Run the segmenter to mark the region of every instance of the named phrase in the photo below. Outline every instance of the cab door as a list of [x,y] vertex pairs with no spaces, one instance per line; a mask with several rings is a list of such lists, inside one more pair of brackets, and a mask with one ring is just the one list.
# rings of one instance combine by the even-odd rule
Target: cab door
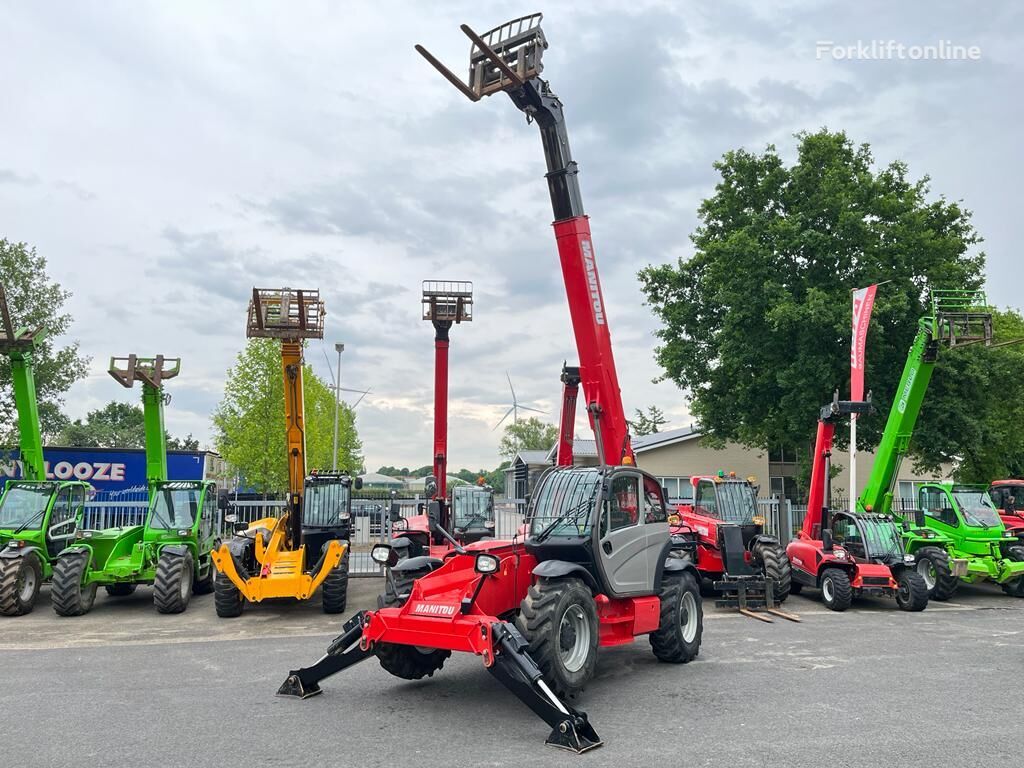
[[641,594],[650,594],[653,575],[649,569],[647,530],[644,521],[641,477],[639,473],[618,472],[613,474],[604,490],[601,506],[598,530],[598,545],[596,549],[598,564],[610,593],[618,597]]
[[74,536],[76,527],[75,522],[77,515],[81,515],[84,502],[84,489],[76,486],[71,486],[60,489],[53,502],[46,535],[46,545],[48,554],[51,559],[56,557],[68,544]]

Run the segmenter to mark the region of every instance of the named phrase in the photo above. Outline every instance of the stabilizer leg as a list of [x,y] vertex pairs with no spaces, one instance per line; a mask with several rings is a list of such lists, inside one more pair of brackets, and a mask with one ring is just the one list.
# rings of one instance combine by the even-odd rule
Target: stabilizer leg
[[492,632],[497,651],[493,665],[487,668],[495,677],[553,729],[545,744],[578,754],[602,746],[602,742],[589,722],[586,714],[573,708],[559,700],[542,679],[542,673],[527,652],[528,643],[513,625],[504,622],[493,625]]
[[305,699],[321,693],[319,682],[332,675],[367,658],[373,654],[372,650],[363,651],[357,644],[362,634],[365,611],[361,611],[344,624],[342,633],[331,643],[325,655],[310,667],[290,671],[288,676],[277,692],[278,696],[290,696]]

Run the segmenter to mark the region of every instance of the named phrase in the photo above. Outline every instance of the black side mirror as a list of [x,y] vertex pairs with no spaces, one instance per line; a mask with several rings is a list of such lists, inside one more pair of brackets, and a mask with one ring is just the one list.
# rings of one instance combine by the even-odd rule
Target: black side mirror
[[402,518],[401,517],[400,506],[397,501],[392,501],[389,510],[389,521],[393,523]]
[[916,527],[922,528],[926,526],[925,514],[924,510],[920,509],[916,509],[914,512],[914,523]]
[[670,495],[666,486],[663,486],[661,490],[662,490],[663,497],[667,504],[670,498]]
[[823,550],[830,553],[834,548],[834,543],[831,529],[826,528],[821,531]]
[[355,490],[361,490],[363,487],[363,481],[361,477],[356,477],[353,482]]
[[426,477],[424,485],[424,490],[426,498],[432,499],[437,494],[438,486],[437,478],[432,475]]
[[227,510],[229,507],[229,501],[230,499],[228,490],[225,488],[218,489],[217,500],[217,505],[219,510]]
[[440,521],[440,501],[435,500],[428,503],[427,510],[428,519],[432,530],[438,526]]

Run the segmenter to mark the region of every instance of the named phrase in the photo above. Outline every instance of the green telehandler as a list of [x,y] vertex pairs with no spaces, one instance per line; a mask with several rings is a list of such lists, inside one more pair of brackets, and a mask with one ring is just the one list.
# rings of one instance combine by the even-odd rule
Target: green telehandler
[[211,552],[218,545],[216,523],[218,502],[223,506],[211,481],[168,481],[163,382],[179,374],[180,359],[130,357],[112,358],[109,373],[125,387],[130,389],[136,380],[142,382],[149,503],[144,524],[100,530],[77,530],[73,543],[61,552],[54,566],[51,597],[54,610],[63,617],[86,614],[92,607],[98,587],[103,585],[110,596],[125,596],[133,593],[139,584],[152,584],[155,608],[161,613],[179,613],[186,610],[193,592],[200,594],[212,592],[214,576]]
[[992,316],[982,291],[933,290],[931,315],[921,319],[904,369],[866,487],[858,500],[858,511],[893,516],[901,525],[905,551],[915,557],[916,567],[929,589],[929,598],[941,601],[951,598],[961,580],[971,583],[989,579],[1001,585],[1007,594],[1024,598],[1024,549],[1017,538],[1007,533],[994,505],[983,490],[958,485],[931,483],[921,485],[913,512],[894,502],[893,492],[899,467],[906,455],[941,346],[953,348],[980,343],[990,347],[1003,345],[993,343]]
[[21,480],[8,480],[0,498],[0,615],[15,616],[26,614],[33,609],[41,584],[52,578],[54,559],[73,537],[83,512],[86,497],[91,488],[87,482],[48,480],[44,458],[34,375],[33,353],[46,335],[42,329],[14,328],[2,284],[0,284],[0,352],[10,358],[19,429]]

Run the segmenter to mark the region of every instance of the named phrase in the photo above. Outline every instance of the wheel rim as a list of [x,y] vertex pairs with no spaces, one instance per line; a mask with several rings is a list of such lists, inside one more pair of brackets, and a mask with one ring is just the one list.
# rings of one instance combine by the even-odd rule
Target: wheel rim
[[922,576],[928,589],[931,590],[935,587],[936,579],[936,572],[933,564],[930,559],[924,558],[918,562],[917,569],[918,573]]
[[832,601],[834,597],[834,586],[831,577],[827,577],[823,580],[822,587],[823,599],[828,602]]
[[911,595],[910,584],[908,579],[904,579],[900,581],[898,588],[897,596],[898,602],[909,603]]
[[559,646],[559,655],[563,665],[568,672],[576,672],[583,668],[588,658],[591,635],[590,624],[581,605],[571,605],[564,613],[560,623],[558,640]]
[[19,601],[26,604],[32,597],[35,591],[37,581],[34,569],[30,567],[24,567],[18,582],[18,593]]
[[684,642],[689,643],[693,642],[696,636],[698,627],[698,613],[696,600],[692,592],[686,591],[682,597],[680,607],[680,628]]

